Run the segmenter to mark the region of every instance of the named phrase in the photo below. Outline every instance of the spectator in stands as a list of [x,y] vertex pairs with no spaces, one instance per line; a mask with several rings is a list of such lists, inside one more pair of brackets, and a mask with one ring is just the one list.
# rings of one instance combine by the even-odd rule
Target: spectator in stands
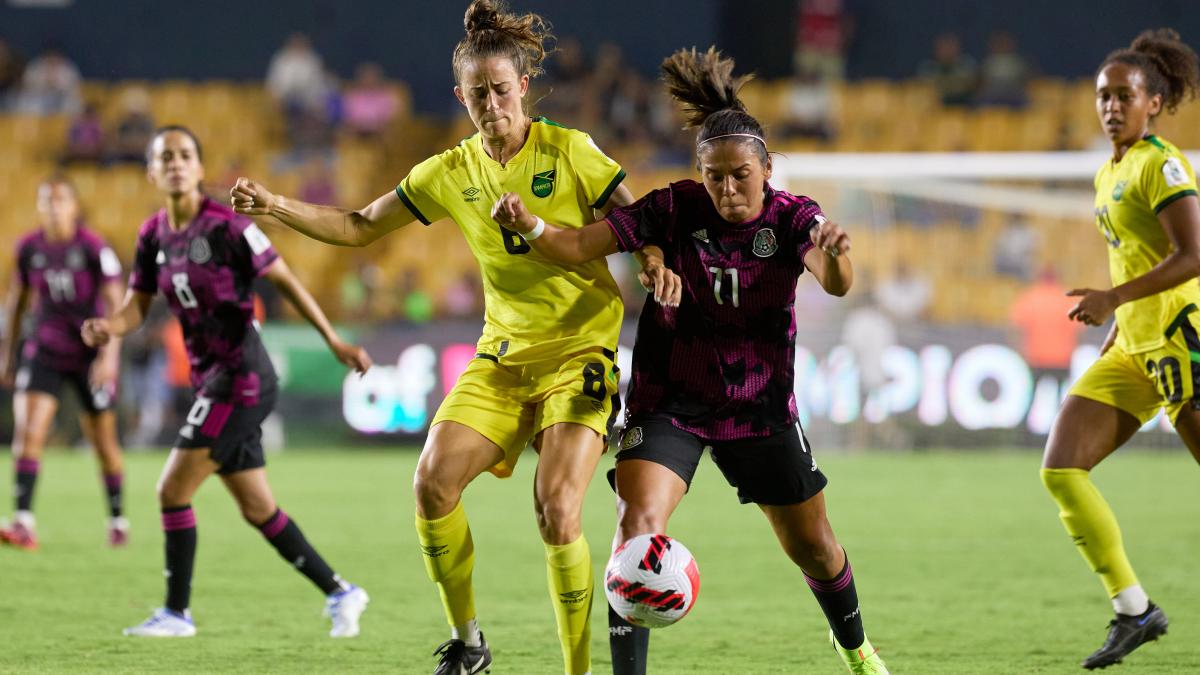
[[874,295],[875,303],[886,310],[898,321],[907,323],[923,318],[932,300],[932,285],[928,278],[913,271],[904,259],[897,262],[892,275],[875,286]]
[[358,66],[355,79],[346,90],[343,96],[344,118],[345,126],[348,130],[361,138],[368,139],[381,136],[399,112],[400,102],[395,91],[385,80],[382,68],[377,63],[363,63]]
[[968,55],[963,53],[958,36],[952,33],[944,33],[936,38],[934,45],[934,58],[921,65],[919,72],[921,77],[932,82],[944,106],[968,106],[974,101],[978,83],[978,72],[976,62]]
[[844,78],[845,62],[844,56],[852,23],[845,11],[843,0],[799,0],[796,28],[796,46],[794,54],[795,72],[813,77],[819,81],[837,81]]
[[483,303],[483,291],[481,281],[476,270],[463,271],[456,281],[446,287],[440,302],[446,318],[475,318],[482,315]]
[[307,36],[300,33],[292,34],[285,44],[273,57],[269,66],[266,82],[267,88],[277,103],[285,112],[291,109],[312,109],[320,106],[324,97],[325,79],[324,67],[321,58],[313,49]]
[[150,100],[148,92],[144,88],[135,87],[126,90],[121,97],[122,111],[113,130],[109,155],[110,161],[119,163],[124,162],[141,164],[145,162],[145,149],[151,140],[156,127],[150,111]]
[[160,445],[159,438],[171,411],[172,401],[171,387],[167,377],[167,356],[163,343],[163,333],[169,314],[165,303],[152,303],[146,322],[146,328],[128,336],[122,343],[125,367],[121,370],[120,401],[124,419],[132,418],[133,429],[123,441],[126,448],[147,448]]
[[834,131],[832,111],[833,95],[831,81],[814,71],[800,71],[790,84],[782,118],[780,122],[780,130],[783,135],[828,140],[833,136]]
[[981,105],[1023,107],[1028,103],[1027,88],[1031,73],[1030,66],[1022,55],[1018,53],[1016,42],[1012,35],[999,30],[990,36],[988,53],[983,62],[980,72],[980,86],[978,100]]
[[589,127],[588,121],[580,117],[585,114],[595,114],[589,102],[595,94],[591,89],[590,69],[583,49],[578,39],[571,37],[563,37],[558,43],[553,60],[548,63],[544,85],[549,90],[544,98],[537,103],[539,112],[549,118],[572,127]]
[[81,76],[76,66],[56,49],[47,49],[40,56],[29,63],[23,74],[17,107],[20,112],[39,115],[76,114],[83,108],[80,90]]
[[298,191],[299,198],[309,203],[325,205],[338,203],[335,179],[328,161],[319,157],[311,157],[304,165],[301,181]]
[[0,40],[0,112],[4,112],[15,105],[15,100],[25,67],[23,57],[5,41]]
[[909,442],[902,440],[898,425],[891,419],[890,406],[884,387],[888,380],[884,365],[884,354],[887,348],[897,344],[898,336],[892,308],[880,302],[878,288],[872,293],[870,275],[864,270],[858,273],[857,284],[863,287],[852,294],[852,307],[844,318],[841,341],[853,354],[859,377],[861,414],[850,430],[849,445],[858,448],[889,447],[905,447]]
[[1009,320],[1018,333],[1020,351],[1033,372],[1035,383],[1047,375],[1054,376],[1060,384],[1068,377],[1072,357],[1082,332],[1088,328],[1084,323],[1068,320],[1068,313],[1077,303],[1076,299],[1065,295],[1068,289],[1062,285],[1054,268],[1049,266],[1039,274],[1038,280],[1018,294],[1010,309]]
[[1002,234],[997,238],[993,253],[994,270],[997,274],[1028,282],[1033,276],[1033,266],[1040,240],[1039,233],[1021,218],[1014,217],[1009,219]]
[[93,104],[88,104],[79,115],[71,120],[67,133],[66,148],[62,157],[62,164],[80,162],[98,162],[103,158],[104,142],[104,134],[98,108]]

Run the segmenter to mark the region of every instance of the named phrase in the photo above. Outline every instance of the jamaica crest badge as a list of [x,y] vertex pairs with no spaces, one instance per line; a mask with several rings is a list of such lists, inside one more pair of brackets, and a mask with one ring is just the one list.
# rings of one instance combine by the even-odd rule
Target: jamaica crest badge
[[774,254],[778,249],[778,244],[776,236],[771,228],[761,228],[755,235],[752,245],[752,251],[757,257],[765,258]]
[[539,173],[535,173],[532,179],[531,190],[534,195],[540,198],[544,198],[550,195],[553,191],[556,174],[556,170],[549,170]]

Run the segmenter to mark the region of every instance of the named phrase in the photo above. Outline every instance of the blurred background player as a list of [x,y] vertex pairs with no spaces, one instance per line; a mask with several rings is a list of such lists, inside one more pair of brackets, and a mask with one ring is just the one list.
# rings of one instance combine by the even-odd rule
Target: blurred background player
[[1072,387],[1048,439],[1040,476],[1060,509],[1060,518],[1087,563],[1100,577],[1116,613],[1103,646],[1083,661],[1083,668],[1102,668],[1117,662],[1140,645],[1167,633],[1168,620],[1163,611],[1148,599],[1126,555],[1115,515],[1090,479],[1088,473],[1164,409],[1197,462],[1200,458],[1200,345],[1196,310],[1200,302],[1200,202],[1192,166],[1174,145],[1152,133],[1151,126],[1162,110],[1172,114],[1180,103],[1195,96],[1200,80],[1197,54],[1171,29],[1142,32],[1129,47],[1107,55],[1096,74],[1096,113],[1112,147],[1112,157],[1096,174],[1095,221],[1107,244],[1112,290],[1076,289],[1068,294],[1080,298],[1068,317],[1096,327],[1116,316],[1102,350],[1103,354]]
[[426,225],[449,217],[458,225],[481,268],[486,300],[484,331],[473,359],[435,415],[414,478],[417,532],[430,578],[439,586],[453,638],[438,648],[436,673],[479,672],[493,660],[477,623],[472,584],[473,544],[461,498],[465,487],[485,470],[507,478],[531,438],[539,457],[534,489],[537,524],[544,543],[549,583],[567,675],[590,672],[589,621],[594,577],[581,523],[583,497],[601,456],[619,406],[615,354],[623,307],[616,285],[602,260],[568,268],[537,254],[516,232],[494,225],[490,207],[503,192],[521,191],[539,212],[569,227],[580,227],[608,209],[633,201],[623,185],[624,169],[598,149],[588,135],[528,114],[524,104],[531,77],[540,74],[548,32],[541,16],[508,14],[500,2],[475,0],[465,12],[466,35],[453,53],[454,91],[478,131],[456,147],[418,164],[397,188],[357,211],[317,206],[273,194],[257,183],[240,179],[232,200],[237,212],[276,219],[310,237],[330,243],[362,246],[417,220]]
[[[37,208],[42,221],[40,228],[21,239],[17,248],[16,273],[9,291],[5,334],[0,342],[0,385],[15,388],[14,407],[15,516],[12,525],[0,530],[0,542],[31,550],[38,547],[32,503],[43,451],[57,410],[62,386],[67,383],[77,394],[81,407],[80,428],[98,457],[109,508],[108,544],[122,547],[127,541],[129,523],[122,513],[123,464],[113,406],[118,375],[120,343],[116,340],[98,350],[83,343],[79,329],[87,317],[119,307],[122,293],[120,261],[102,237],[80,224],[80,205],[73,185],[63,176],[51,176],[37,187]],[[23,319],[35,296],[38,306],[29,337],[20,348]]]
[[[577,229],[551,226],[529,212],[520,194],[508,193],[495,205],[495,217],[502,226],[515,229],[544,256],[576,264],[651,245],[662,247],[666,264],[681,277],[682,297],[661,307],[648,303],[639,320],[622,446],[611,478],[618,495],[619,521],[613,547],[641,534],[666,532],[668,519],[684,496],[706,447],[742,503],[756,503],[769,519],[785,552],[800,568],[828,619],[835,648],[852,673],[887,673],[886,667],[865,636],[851,567],[826,518],[823,489],[828,481],[816,466],[799,426],[794,391],[795,293],[798,277],[808,268],[828,294],[844,296],[852,284],[848,234],[827,220],[814,200],[770,188],[771,164],[761,127],[737,96],[749,76],[733,77],[734,63],[713,49],[699,55],[694,49],[679,51],[661,65],[669,94],[682,104],[689,126],[698,128],[695,159],[703,181],[684,180],[652,192],[630,206],[613,209],[604,220]],[[610,640],[615,675],[646,673],[649,630],[632,626],[609,608]],[[673,301],[673,284],[655,294]]]
[[108,317],[85,320],[82,331],[86,343],[100,346],[140,328],[155,294],[160,290],[182,326],[191,366],[195,401],[160,477],[158,488],[165,538],[167,590],[165,605],[142,624],[125,630],[126,635],[153,637],[190,637],[196,632],[188,609],[197,538],[195,518],[190,504],[193,494],[210,475],[217,473],[237,503],[244,518],[258,528],[279,554],[326,594],[326,613],[332,620],[331,637],[353,637],[359,633],[358,619],[369,601],[365,591],[342,580],[319,555],[296,525],[276,504],[266,476],[261,425],[274,406],[278,381],[254,322],[251,281],[264,276],[318,330],[337,359],[362,374],[372,365],[364,349],[342,342],[315,301],[301,285],[258,226],[205,196],[200,188],[204,173],[199,142],[187,127],[169,126],[158,129],[147,151],[148,175],[167,204],[141,227],[128,292],[122,306]]

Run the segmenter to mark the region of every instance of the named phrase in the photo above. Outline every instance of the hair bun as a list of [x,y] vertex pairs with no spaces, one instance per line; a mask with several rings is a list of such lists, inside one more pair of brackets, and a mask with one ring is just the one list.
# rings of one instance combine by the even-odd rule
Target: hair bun
[[469,34],[480,31],[499,29],[501,22],[501,15],[500,8],[491,0],[475,0],[466,10],[464,21],[465,30]]

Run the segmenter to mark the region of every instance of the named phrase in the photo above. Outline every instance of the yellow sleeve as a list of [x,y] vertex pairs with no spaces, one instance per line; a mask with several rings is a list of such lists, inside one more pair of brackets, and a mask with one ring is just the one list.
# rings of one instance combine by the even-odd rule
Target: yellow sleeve
[[571,163],[590,206],[594,209],[600,209],[627,175],[619,164],[602,152],[588,134],[578,131],[572,131],[570,144]]
[[441,206],[441,178],[446,174],[443,170],[441,156],[433,156],[416,165],[395,189],[398,196],[408,209],[425,225],[449,216],[448,212]]
[[1198,195],[1195,176],[1192,168],[1186,157],[1178,152],[1169,152],[1164,155],[1155,155],[1143,168],[1142,175],[1144,194],[1156,215],[1176,200],[1191,195]]

